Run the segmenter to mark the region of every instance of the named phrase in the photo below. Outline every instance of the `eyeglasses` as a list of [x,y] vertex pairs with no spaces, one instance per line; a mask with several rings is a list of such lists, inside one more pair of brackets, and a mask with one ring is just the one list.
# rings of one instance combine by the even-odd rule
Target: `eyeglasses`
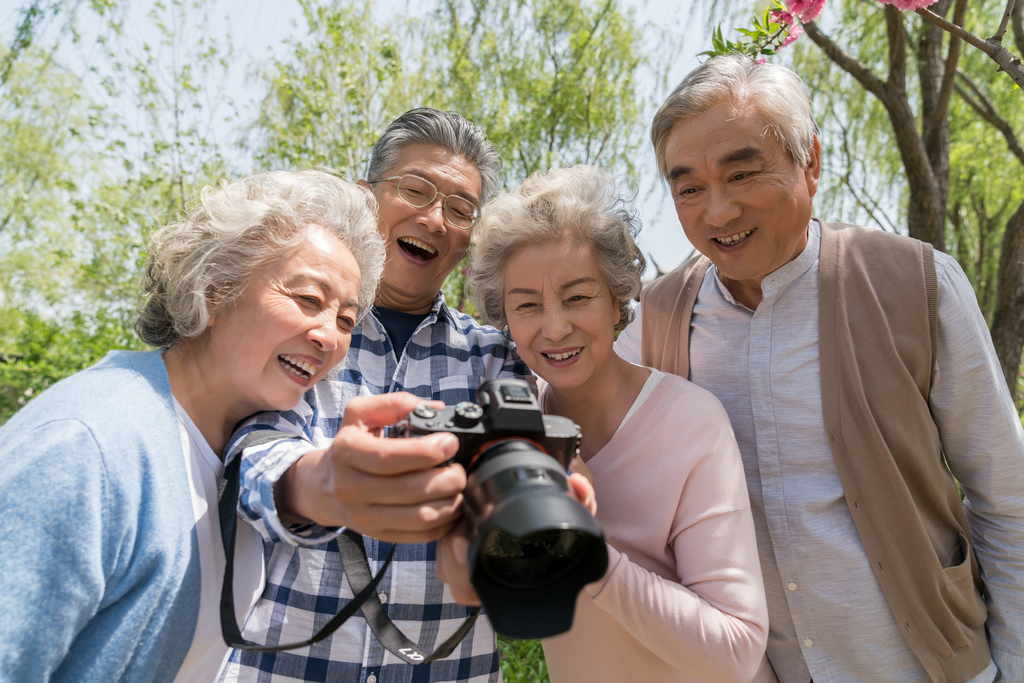
[[399,198],[408,205],[414,208],[422,209],[433,205],[438,196],[443,197],[442,212],[445,221],[452,227],[463,230],[467,230],[473,227],[479,216],[478,208],[473,202],[459,195],[446,195],[437,191],[436,186],[426,179],[414,174],[403,174],[405,175],[381,178],[369,183],[374,184],[386,181],[397,181],[397,189]]

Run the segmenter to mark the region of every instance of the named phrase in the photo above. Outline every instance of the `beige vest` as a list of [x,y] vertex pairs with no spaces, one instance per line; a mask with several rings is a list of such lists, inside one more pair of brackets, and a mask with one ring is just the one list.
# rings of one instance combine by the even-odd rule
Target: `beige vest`
[[[936,426],[931,418],[928,399],[937,349],[937,285],[933,251],[929,244],[880,231],[840,224],[822,224],[819,282],[819,347],[822,407],[826,434],[850,510],[880,586],[908,644],[934,682],[957,683],[969,681],[987,667],[991,658],[984,625],[988,613],[981,595],[984,590],[957,486],[946,466]],[[642,363],[685,377],[689,374],[689,326],[696,297],[711,261],[698,254],[671,273],[648,286],[642,294]]]

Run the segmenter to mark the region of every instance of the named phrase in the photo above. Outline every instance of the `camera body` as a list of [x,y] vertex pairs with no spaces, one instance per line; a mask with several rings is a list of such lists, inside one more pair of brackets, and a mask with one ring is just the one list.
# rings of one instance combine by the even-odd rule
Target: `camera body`
[[562,416],[543,415],[528,384],[520,380],[494,380],[483,383],[478,393],[478,403],[464,402],[438,410],[424,404],[417,406],[404,421],[392,428],[388,436],[423,436],[437,432],[451,432],[459,438],[459,448],[453,459],[469,472],[490,444],[509,439],[522,439],[536,444],[541,451],[556,459],[564,470],[578,450],[580,441],[579,428],[570,420]]
[[545,638],[570,630],[577,596],[584,585],[602,578],[609,562],[603,535],[591,513],[571,496],[566,468],[580,446],[579,428],[566,417],[543,415],[528,384],[521,380],[493,380],[484,382],[478,390],[477,403],[465,402],[439,410],[422,403],[388,434],[393,437],[416,437],[438,432],[451,432],[459,438],[459,449],[452,460],[462,465],[467,473],[463,512],[470,526],[469,571],[471,581],[496,631],[506,636],[527,639]]

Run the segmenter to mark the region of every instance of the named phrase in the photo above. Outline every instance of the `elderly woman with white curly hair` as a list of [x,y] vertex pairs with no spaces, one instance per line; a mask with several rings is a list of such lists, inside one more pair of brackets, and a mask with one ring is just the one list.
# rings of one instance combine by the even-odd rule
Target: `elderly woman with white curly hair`
[[[739,452],[726,413],[713,395],[682,378],[623,361],[613,350],[614,335],[632,319],[631,300],[639,294],[645,262],[633,239],[638,226],[612,179],[592,167],[578,166],[530,176],[518,191],[500,197],[486,206],[474,241],[470,286],[482,315],[494,326],[506,326],[522,358],[540,378],[540,402],[545,412],[570,417],[582,430],[580,456],[571,467],[591,473],[597,499],[597,517],[608,543],[609,567],[604,577],[580,592],[571,631],[544,641],[546,660],[553,683],[642,681],[749,681],[760,671],[761,680],[774,680],[764,656],[768,619],[751,514]],[[469,581],[452,581],[453,589],[465,598]]]
[[[319,171],[265,173],[203,191],[197,207],[184,220],[159,230],[151,241],[143,286],[147,299],[135,326],[142,340],[157,348],[149,352],[116,352],[42,393],[0,429],[0,502],[4,531],[0,536],[0,679],[15,681],[132,681],[213,680],[228,651],[220,635],[217,607],[224,564],[216,504],[224,447],[236,423],[257,411],[292,409],[308,389],[346,356],[351,331],[370,307],[383,268],[384,246],[376,228],[376,203],[368,191]],[[243,610],[258,596],[263,561],[259,538],[249,529],[250,537],[238,541],[235,593]]]

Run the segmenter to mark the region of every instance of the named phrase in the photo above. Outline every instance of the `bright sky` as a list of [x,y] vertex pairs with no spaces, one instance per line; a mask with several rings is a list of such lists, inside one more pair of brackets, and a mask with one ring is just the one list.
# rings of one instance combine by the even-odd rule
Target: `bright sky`
[[[210,15],[211,33],[217,36],[219,26],[223,25],[223,33],[231,33],[239,64],[227,84],[227,94],[236,102],[244,119],[258,94],[256,85],[244,77],[247,67],[282,49],[283,39],[297,32],[296,25],[304,24],[296,0],[214,0]],[[692,250],[677,221],[672,203],[663,184],[658,181],[653,153],[646,143],[636,163],[642,174],[636,205],[644,222],[639,241],[644,252],[661,266],[671,268],[681,263]],[[696,54],[710,46],[702,17],[690,17],[688,0],[620,0],[626,5],[636,8],[636,19],[641,26],[658,26],[672,34],[683,47],[676,55],[670,55],[669,89],[656,94],[659,102],[684,75],[698,64]],[[21,10],[31,0],[0,0],[0,39],[9,44]],[[138,0],[131,5],[126,32],[127,36],[141,36],[150,30],[146,16],[151,3],[147,0]],[[377,9],[382,20],[397,14],[421,12],[423,3],[406,0],[377,0]],[[98,50],[84,43],[76,51],[75,61],[85,71],[93,59],[98,60]],[[649,29],[647,44],[656,50],[661,41],[654,30]],[[641,92],[653,92],[653,84],[641,83]],[[653,114],[652,110],[646,115],[645,126]],[[648,276],[653,275],[653,265],[649,265]]]

